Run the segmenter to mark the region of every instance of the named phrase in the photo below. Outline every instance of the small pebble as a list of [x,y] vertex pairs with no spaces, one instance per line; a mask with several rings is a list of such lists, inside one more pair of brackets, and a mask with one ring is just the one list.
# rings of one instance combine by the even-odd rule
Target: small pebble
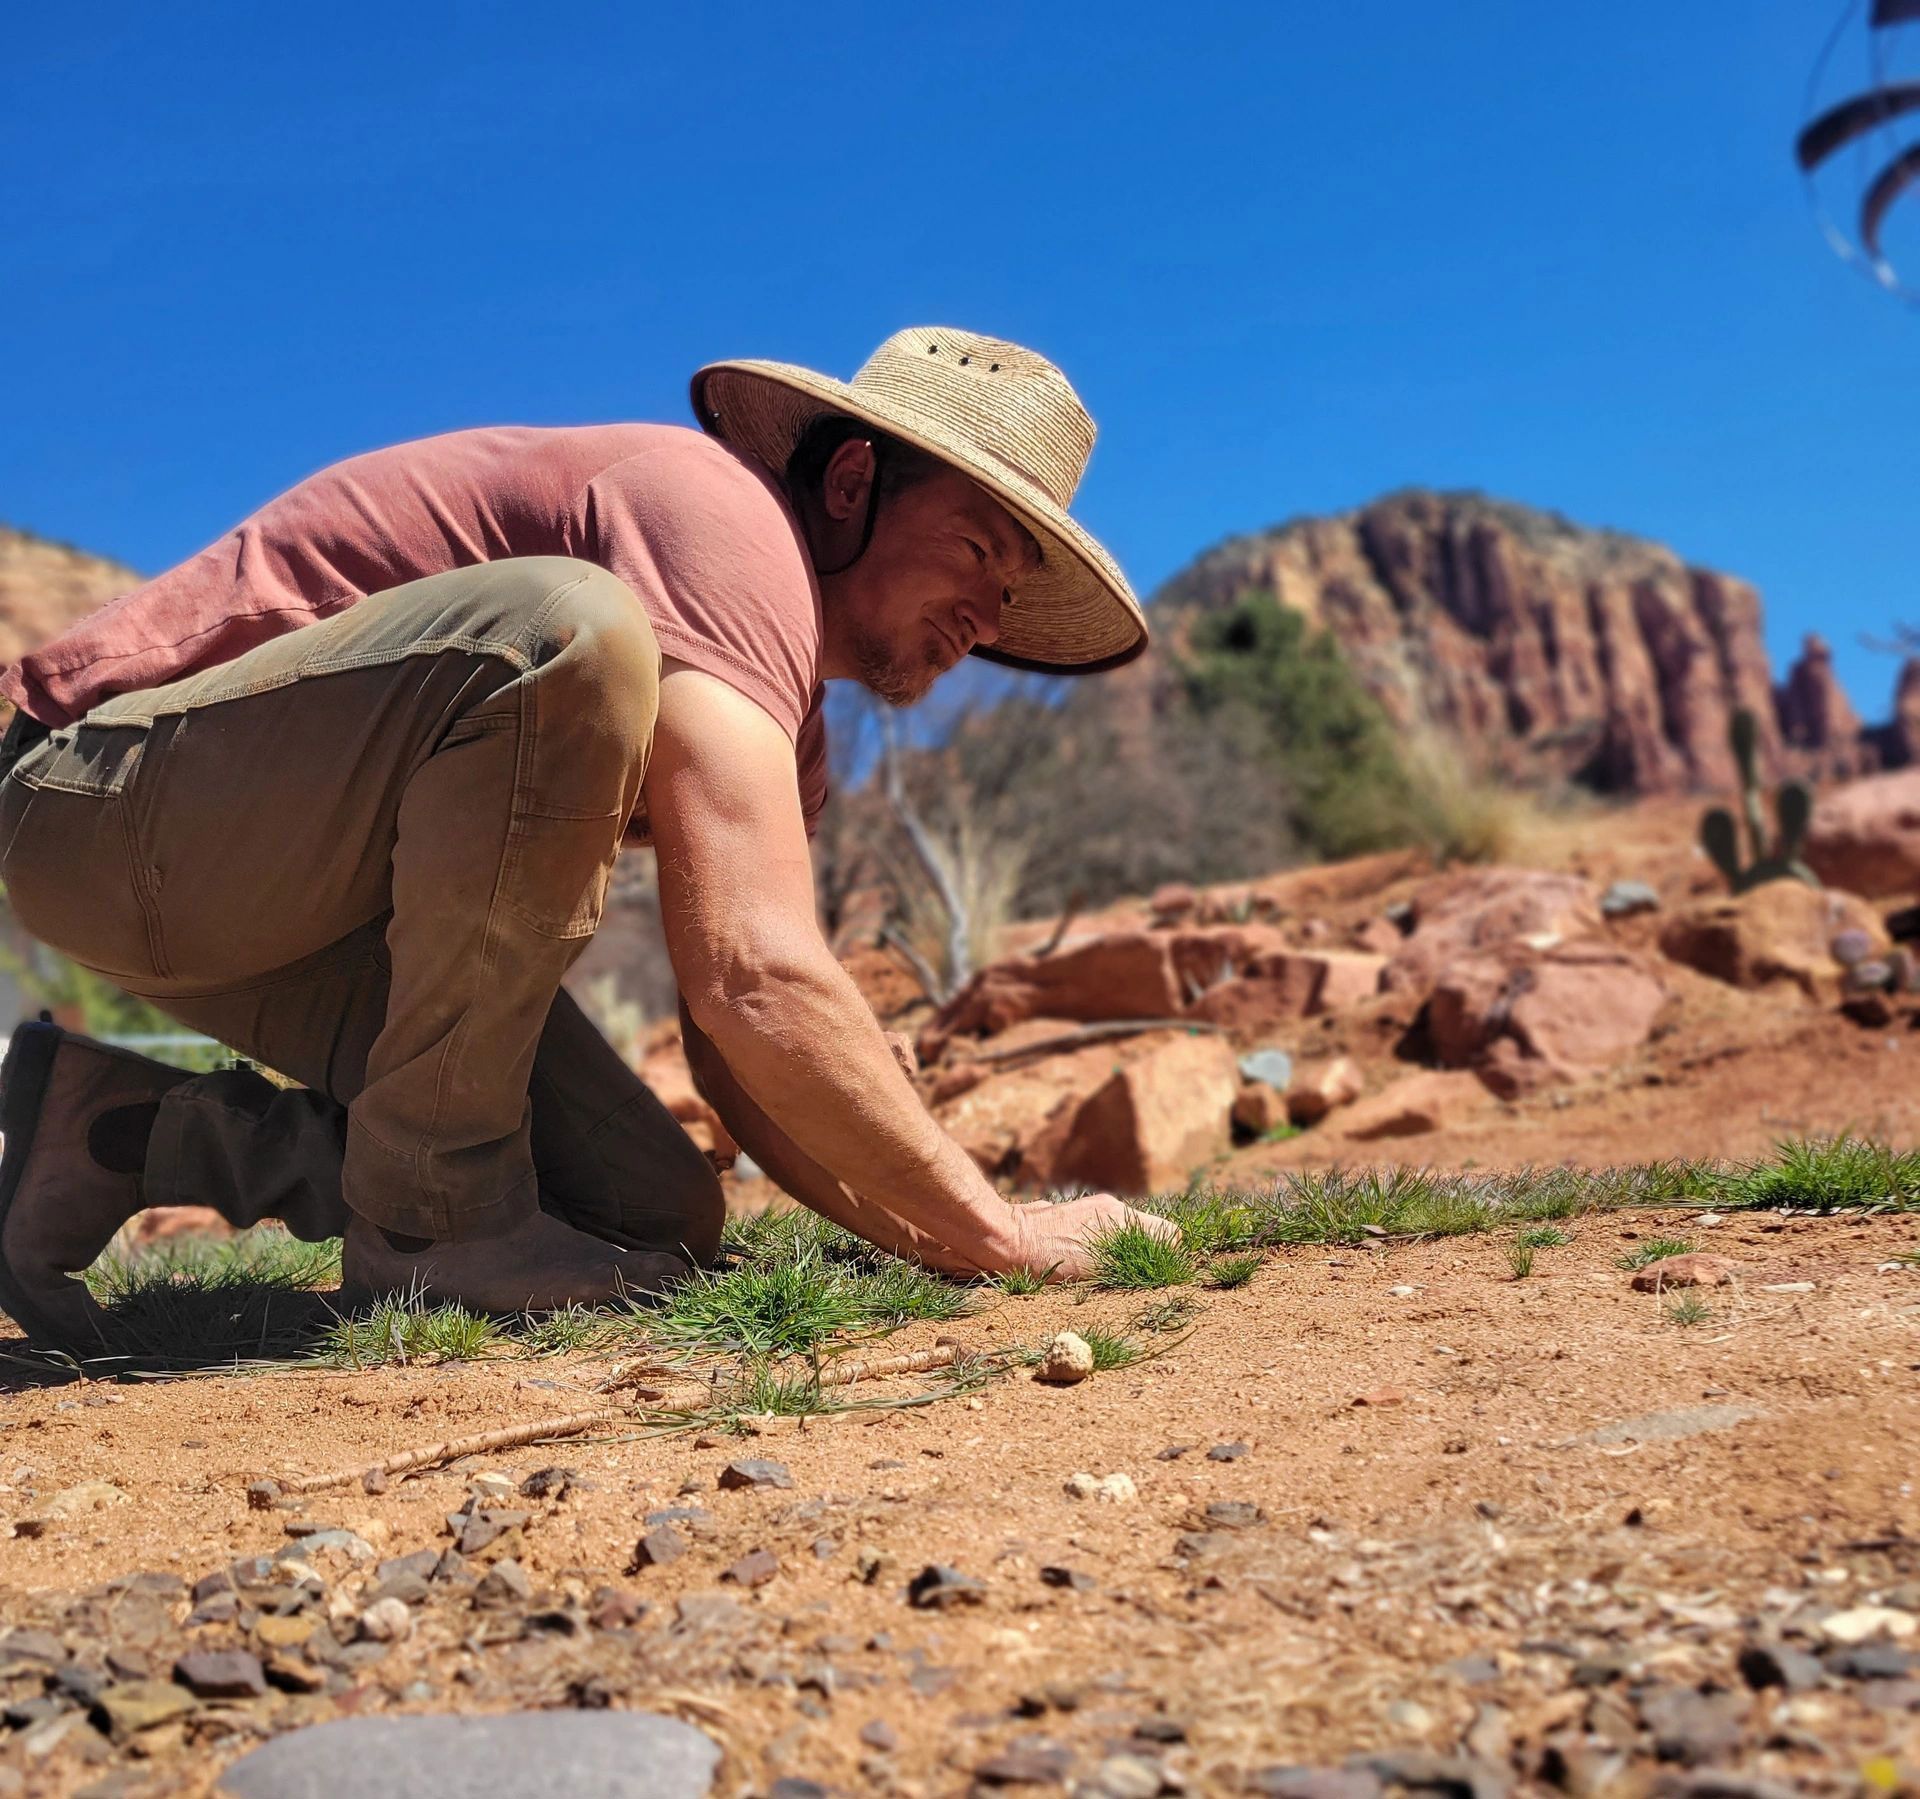
[[1072,1498],[1109,1503],[1127,1503],[1138,1498],[1137,1486],[1131,1477],[1123,1472],[1115,1472],[1102,1477],[1083,1472],[1076,1472],[1064,1484],[1065,1490]]
[[910,1583],[907,1591],[910,1604],[919,1609],[946,1609],[955,1605],[977,1605],[984,1601],[986,1590],[984,1583],[948,1565],[928,1564]]
[[755,1548],[721,1573],[721,1580],[753,1589],[765,1585],[779,1573],[778,1559],[765,1548]]
[[724,1490],[769,1489],[792,1489],[793,1481],[789,1471],[783,1464],[769,1460],[750,1458],[731,1461],[718,1475],[717,1485]]
[[412,1633],[413,1616],[405,1602],[396,1597],[389,1596],[377,1599],[362,1612],[357,1622],[358,1635],[364,1640],[384,1643],[403,1642]]
[[1092,1349],[1085,1339],[1072,1331],[1063,1331],[1056,1334],[1046,1345],[1035,1377],[1041,1381],[1061,1385],[1078,1383],[1094,1373],[1094,1359]]

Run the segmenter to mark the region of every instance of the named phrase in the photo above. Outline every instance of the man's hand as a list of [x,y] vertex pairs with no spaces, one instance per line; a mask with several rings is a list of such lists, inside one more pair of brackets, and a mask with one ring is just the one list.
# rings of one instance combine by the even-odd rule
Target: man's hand
[[1032,1204],[1014,1209],[1020,1237],[1018,1254],[1022,1265],[1047,1278],[1068,1281],[1083,1279],[1093,1273],[1092,1242],[1121,1226],[1138,1225],[1162,1240],[1176,1240],[1180,1232],[1169,1220],[1133,1209],[1111,1195],[1097,1194],[1051,1204]]

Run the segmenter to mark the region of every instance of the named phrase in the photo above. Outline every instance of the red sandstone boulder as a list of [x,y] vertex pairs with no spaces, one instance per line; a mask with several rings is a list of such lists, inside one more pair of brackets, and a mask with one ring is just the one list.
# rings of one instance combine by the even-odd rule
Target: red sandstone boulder
[[1167,1035],[1143,1040],[1131,1058],[1077,1106],[1056,1115],[1044,1136],[1031,1147],[1022,1165],[1022,1183],[1046,1187],[1081,1186],[1134,1198],[1185,1186],[1194,1173],[1230,1148],[1230,1118],[1239,1083],[1236,1057],[1218,1035]]
[[1426,1134],[1465,1119],[1490,1104],[1489,1092],[1476,1076],[1468,1072],[1429,1070],[1404,1076],[1383,1091],[1350,1106],[1328,1127],[1340,1136],[1354,1141],[1373,1141]]
[[1348,1009],[1374,997],[1380,990],[1387,958],[1362,950],[1313,949],[1289,951],[1262,958],[1253,965],[1255,974],[1281,981],[1303,996],[1302,1015],[1311,1016]]
[[1354,948],[1384,957],[1390,957],[1398,953],[1405,941],[1403,934],[1395,924],[1385,917],[1372,917],[1361,922],[1350,934],[1350,942]]
[[1810,998],[1829,1002],[1840,993],[1845,971],[1831,949],[1840,933],[1862,931],[1874,957],[1886,948],[1888,940],[1879,916],[1864,901],[1849,893],[1814,888],[1788,878],[1766,883],[1743,894],[1708,898],[1675,915],[1661,931],[1660,949],[1668,958],[1742,989],[1795,985]]
[[886,949],[873,947],[856,947],[839,956],[842,964],[877,1017],[882,1020],[895,1019],[928,1000],[918,979],[911,973],[899,957]]
[[1489,868],[1439,878],[1422,886],[1411,899],[1415,929],[1387,965],[1381,983],[1387,991],[1429,991],[1443,971],[1471,955],[1517,943],[1545,949],[1561,941],[1601,932],[1602,920],[1592,883],[1573,875],[1517,868]]
[[1010,958],[981,970],[935,1017],[919,1037],[921,1060],[936,1063],[953,1037],[997,1034],[1024,1020],[1041,1015],[1084,1022],[1170,1017],[1180,1010],[1182,1000],[1167,937],[1134,930],[1071,940],[1051,956]]
[[1728,1285],[1733,1281],[1733,1264],[1722,1256],[1704,1252],[1694,1252],[1663,1258],[1647,1264],[1633,1273],[1630,1284],[1634,1291],[1655,1292],[1668,1288]]
[[1249,1046],[1268,1040],[1303,1016],[1305,995],[1297,982],[1261,976],[1230,980],[1212,988],[1186,1008],[1184,1017],[1216,1026],[1234,1043]]
[[1350,1105],[1360,1098],[1365,1086],[1358,1065],[1348,1056],[1337,1056],[1329,1061],[1299,1068],[1286,1096],[1288,1118],[1296,1125],[1307,1127],[1318,1123],[1334,1110]]
[[1216,1025],[1237,1042],[1252,1042],[1299,1018],[1346,1010],[1376,996],[1385,958],[1358,951],[1284,949],[1256,958],[1247,974],[1212,985],[1187,1007],[1184,1016]]
[[[1118,1055],[1113,1045],[1098,1045],[1010,1067],[963,1061],[925,1078],[933,1088],[928,1101],[937,1120],[990,1178],[1016,1185],[1046,1184],[1044,1176],[1025,1169],[1029,1149],[1112,1075]],[[949,1075],[959,1090],[948,1086]]]
[[1808,865],[1828,885],[1871,898],[1910,898],[1920,892],[1920,766],[1858,780],[1823,794],[1816,804],[1805,854]]
[[1167,940],[1179,990],[1186,1004],[1192,1004],[1219,985],[1261,969],[1288,955],[1291,947],[1283,931],[1269,925],[1247,924],[1179,929]]
[[1513,945],[1495,954],[1467,958],[1445,970],[1434,988],[1428,1010],[1429,1031],[1437,1057],[1447,1067],[1482,1067],[1497,1090],[1509,1094],[1553,1079],[1575,1079],[1615,1064],[1645,1043],[1669,996],[1660,975],[1639,956],[1598,941],[1581,941],[1538,954]]
[[123,1240],[129,1248],[138,1249],[172,1238],[184,1236],[226,1238],[233,1234],[225,1218],[213,1208],[196,1205],[151,1207],[136,1213],[123,1228]]
[[1262,1080],[1243,1084],[1233,1101],[1231,1120],[1235,1133],[1250,1138],[1261,1138],[1290,1122],[1286,1097]]
[[1172,925],[1191,917],[1200,906],[1200,897],[1193,887],[1184,883],[1168,883],[1157,889],[1148,900],[1148,909],[1156,926]]

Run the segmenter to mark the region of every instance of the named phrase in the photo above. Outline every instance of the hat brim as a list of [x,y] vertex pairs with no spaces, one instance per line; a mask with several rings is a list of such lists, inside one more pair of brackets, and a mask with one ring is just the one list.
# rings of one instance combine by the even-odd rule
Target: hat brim
[[1072,675],[1095,673],[1125,665],[1144,653],[1150,635],[1140,603],[1110,554],[1062,509],[1019,473],[984,459],[964,441],[941,430],[939,422],[797,365],[750,360],[713,363],[692,378],[692,406],[702,429],[780,472],[811,421],[828,414],[855,417],[955,467],[1005,506],[1031,533],[1041,549],[1041,566],[1015,587],[1016,603],[1003,611],[996,641],[971,652],[982,659],[1018,669]]

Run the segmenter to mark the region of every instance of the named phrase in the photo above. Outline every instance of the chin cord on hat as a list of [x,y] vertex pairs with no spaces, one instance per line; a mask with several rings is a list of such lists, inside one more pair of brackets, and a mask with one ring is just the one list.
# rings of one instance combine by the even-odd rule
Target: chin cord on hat
[[859,544],[853,555],[837,567],[824,569],[816,567],[816,576],[832,576],[844,572],[859,562],[869,548],[875,529],[880,502],[883,465],[881,444],[865,439],[874,458],[873,476],[870,485],[867,511],[862,534]]

